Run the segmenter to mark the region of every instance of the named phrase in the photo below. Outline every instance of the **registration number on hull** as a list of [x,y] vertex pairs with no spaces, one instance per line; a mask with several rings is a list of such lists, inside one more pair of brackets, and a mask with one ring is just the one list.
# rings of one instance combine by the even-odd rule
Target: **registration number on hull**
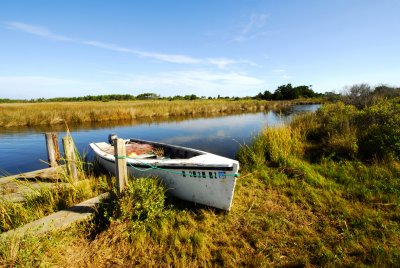
[[226,178],[225,173],[224,171],[209,172],[201,171],[182,171],[182,176],[185,177],[202,178],[217,179],[221,179]]

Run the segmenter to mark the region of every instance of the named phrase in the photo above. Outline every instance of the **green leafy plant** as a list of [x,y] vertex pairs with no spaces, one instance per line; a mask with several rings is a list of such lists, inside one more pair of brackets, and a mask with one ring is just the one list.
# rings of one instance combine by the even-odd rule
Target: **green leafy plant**
[[376,157],[380,159],[400,159],[400,98],[392,100],[385,100],[364,109],[357,118],[358,130],[359,150],[360,156],[364,159],[372,159]]
[[153,222],[157,219],[166,215],[165,204],[165,189],[157,179],[142,178],[144,179],[138,179],[130,180],[125,190],[119,195],[117,194],[115,189],[111,192],[110,197],[102,201],[95,216],[94,222],[99,227],[98,231],[107,226],[113,222],[124,222],[128,221],[132,223],[132,230],[142,227],[147,223]]

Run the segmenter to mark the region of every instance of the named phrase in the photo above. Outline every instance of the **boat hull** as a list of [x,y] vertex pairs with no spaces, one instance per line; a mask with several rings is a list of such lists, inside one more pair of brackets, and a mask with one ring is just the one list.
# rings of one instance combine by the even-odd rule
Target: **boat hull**
[[[219,158],[225,161],[230,160],[230,164],[225,166],[212,164],[202,164],[190,162],[176,165],[176,163],[169,165],[167,161],[157,165],[152,165],[144,162],[144,160],[138,160],[127,158],[127,165],[128,175],[134,177],[154,177],[159,178],[161,182],[165,185],[168,194],[178,198],[196,203],[210,206],[228,211],[231,209],[232,203],[239,165],[237,161],[206,153],[212,157]],[[91,145],[99,161],[105,168],[109,172],[115,175],[115,160],[114,156],[110,157],[106,157],[96,152],[95,147]]]

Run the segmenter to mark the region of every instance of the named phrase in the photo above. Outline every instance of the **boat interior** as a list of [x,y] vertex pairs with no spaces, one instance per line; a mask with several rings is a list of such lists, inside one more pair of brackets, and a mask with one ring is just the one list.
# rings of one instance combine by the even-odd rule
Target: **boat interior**
[[136,148],[147,148],[147,151],[142,153],[149,155],[145,158],[151,158],[151,153],[156,157],[160,158],[179,159],[188,159],[197,156],[202,155],[202,153],[195,150],[192,150],[188,148],[184,148],[177,146],[173,146],[166,144],[151,142],[143,141],[134,139],[130,139],[126,144],[127,150],[127,156],[132,155],[131,150],[139,156],[140,155]]

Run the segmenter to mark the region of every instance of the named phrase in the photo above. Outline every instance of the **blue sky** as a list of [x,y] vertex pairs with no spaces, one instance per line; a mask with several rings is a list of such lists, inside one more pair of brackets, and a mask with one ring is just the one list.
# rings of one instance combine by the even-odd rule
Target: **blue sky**
[[1,0],[0,5],[0,98],[29,98],[110,94],[130,94],[135,95],[145,92],[152,92],[165,96],[195,94],[201,96],[252,96],[264,90],[274,91],[279,85],[290,83],[294,85],[312,85],[316,92],[339,91],[347,86],[359,83],[400,85],[400,1],[377,0],[295,1],[230,0],[174,1],[122,1],[65,1],[35,1]]

